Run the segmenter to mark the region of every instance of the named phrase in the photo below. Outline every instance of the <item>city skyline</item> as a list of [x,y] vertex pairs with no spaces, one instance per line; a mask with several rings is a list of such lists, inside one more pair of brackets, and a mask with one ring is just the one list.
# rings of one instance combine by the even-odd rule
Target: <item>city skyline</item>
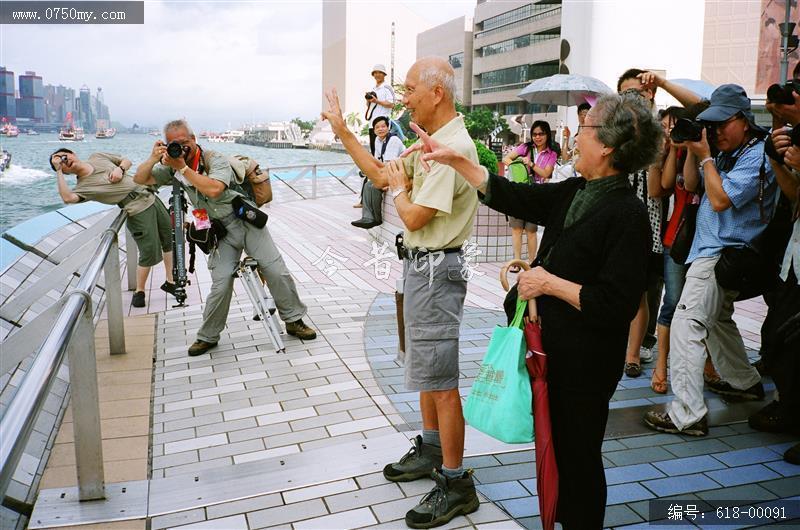
[[[198,129],[220,130],[256,121],[280,121],[294,118],[315,119],[319,117],[322,86],[322,2],[179,2],[147,1],[144,25],[84,26],[4,25],[0,63],[16,73],[34,69],[44,77],[69,87],[103,87],[114,121],[128,125],[158,126],[171,119],[184,116]],[[428,5],[422,2],[394,2],[352,3],[358,9],[375,10],[377,16],[391,17],[393,6],[403,4],[434,24],[469,13],[476,2],[459,0]],[[373,82],[367,71],[364,76],[365,90]],[[70,43],[65,54],[54,54],[52,50],[62,50],[65,42]],[[389,57],[376,57],[374,62],[389,63]],[[102,56],[95,51],[100,44],[104,49]]]

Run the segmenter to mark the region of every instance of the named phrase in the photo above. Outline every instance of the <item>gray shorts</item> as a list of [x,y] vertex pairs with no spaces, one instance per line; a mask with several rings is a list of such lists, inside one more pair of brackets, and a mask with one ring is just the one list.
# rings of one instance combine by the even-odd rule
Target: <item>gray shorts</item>
[[459,370],[459,331],[467,288],[467,282],[462,274],[461,253],[448,253],[440,260],[434,258],[433,277],[430,272],[430,263],[427,257],[420,260],[404,260],[404,310],[406,346],[405,359],[405,380],[407,391],[440,391],[458,388]]
[[171,217],[162,201],[157,196],[155,202],[142,212],[128,218],[127,225],[132,234],[138,249],[138,265],[144,267],[154,266],[163,260],[162,252],[172,252],[172,234]]
[[528,232],[534,233],[538,231],[538,226],[534,223],[527,222],[521,219],[514,218],[509,215],[509,226],[512,228],[524,228]]

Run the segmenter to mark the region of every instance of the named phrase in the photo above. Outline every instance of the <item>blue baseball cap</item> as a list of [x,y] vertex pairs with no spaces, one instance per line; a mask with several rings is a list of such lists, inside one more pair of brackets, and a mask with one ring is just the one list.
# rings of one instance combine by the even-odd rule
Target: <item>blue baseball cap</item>
[[709,107],[697,116],[697,120],[715,123],[721,123],[740,113],[744,116],[753,130],[758,133],[766,132],[767,130],[756,124],[754,115],[751,110],[751,102],[745,91],[741,86],[734,84],[725,84],[718,87],[711,95]]

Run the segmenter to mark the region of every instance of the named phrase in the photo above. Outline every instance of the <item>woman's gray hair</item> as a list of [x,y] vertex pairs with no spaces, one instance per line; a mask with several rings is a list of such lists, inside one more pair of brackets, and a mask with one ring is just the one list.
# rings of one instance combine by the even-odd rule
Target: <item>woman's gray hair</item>
[[450,102],[455,100],[457,90],[454,72],[452,68],[449,64],[436,64],[442,61],[431,61],[422,66],[419,76],[419,82],[432,89],[436,86],[441,86]]
[[597,102],[593,110],[596,115],[595,121],[601,127],[597,129],[597,139],[606,146],[614,148],[612,155],[612,166],[624,173],[631,173],[648,166],[656,159],[663,145],[663,130],[651,112],[649,104],[639,94],[624,93],[604,95]]
[[163,131],[165,138],[167,133],[170,129],[182,128],[186,129],[190,136],[194,136],[194,132],[188,123],[185,119],[177,119],[169,122],[164,126]]

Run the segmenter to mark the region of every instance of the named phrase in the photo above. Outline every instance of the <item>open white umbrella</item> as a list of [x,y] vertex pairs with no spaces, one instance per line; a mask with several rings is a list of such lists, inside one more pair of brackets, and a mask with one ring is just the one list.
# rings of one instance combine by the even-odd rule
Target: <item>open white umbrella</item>
[[700,80],[686,79],[680,78],[682,79],[672,79],[668,81],[690,90],[702,98],[706,99],[710,99],[712,93],[717,87],[705,81]]
[[526,87],[517,96],[533,104],[569,106],[575,106],[586,101],[587,96],[592,99],[613,92],[606,84],[599,80],[591,77],[573,74],[556,74],[551,76],[535,80]]

